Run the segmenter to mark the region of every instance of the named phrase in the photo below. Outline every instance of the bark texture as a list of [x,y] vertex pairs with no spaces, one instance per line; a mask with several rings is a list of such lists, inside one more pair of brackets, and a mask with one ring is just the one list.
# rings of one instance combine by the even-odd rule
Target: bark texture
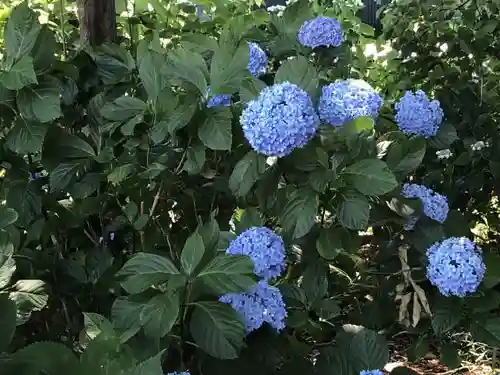
[[78,14],[80,25],[80,38],[83,45],[87,45],[96,46],[106,42],[110,42],[115,41],[117,35],[116,26],[115,0],[78,0]]

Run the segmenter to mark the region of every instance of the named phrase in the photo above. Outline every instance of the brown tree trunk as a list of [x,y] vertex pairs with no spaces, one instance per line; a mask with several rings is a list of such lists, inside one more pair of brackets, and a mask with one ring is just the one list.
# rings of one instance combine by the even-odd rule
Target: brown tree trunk
[[96,46],[106,42],[110,42],[116,40],[116,25],[115,0],[78,0],[78,14],[80,25],[80,38],[82,45],[87,45]]

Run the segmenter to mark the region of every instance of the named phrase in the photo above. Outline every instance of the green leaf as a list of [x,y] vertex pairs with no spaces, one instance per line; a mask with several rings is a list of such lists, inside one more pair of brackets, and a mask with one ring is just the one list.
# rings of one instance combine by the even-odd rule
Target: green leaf
[[201,349],[213,357],[221,359],[234,359],[238,357],[245,336],[244,325],[239,314],[228,305],[215,301],[208,302],[196,302],[190,323],[190,331],[192,336]]
[[342,196],[337,212],[337,216],[340,223],[344,228],[355,230],[367,230],[370,212],[370,204],[364,196],[352,192],[348,192]]
[[177,320],[179,313],[180,305],[178,293],[164,293],[150,299],[147,303],[142,305],[142,309],[139,316],[140,323],[147,335],[152,338],[160,339],[169,333]]
[[171,261],[165,257],[149,253],[139,253],[126,262],[117,274],[117,277],[126,278],[122,285],[129,293],[139,293],[146,290],[156,284],[165,282],[173,275],[180,275],[179,271]]
[[135,63],[133,58],[128,50],[121,45],[110,43],[106,43],[89,50],[88,52],[97,65],[99,77],[102,79],[103,83],[108,85],[116,83],[120,81],[134,69]]
[[128,371],[127,371],[125,375],[163,375],[164,373],[162,366],[162,358],[165,350],[163,350],[155,356],[139,364],[134,368]]
[[461,312],[462,310],[461,301],[454,298],[441,298],[433,309],[433,314],[431,320],[432,327],[434,331],[437,336],[441,336],[455,327],[460,323],[462,317]]
[[3,36],[4,40],[4,46],[7,54],[13,61],[21,58],[29,54],[34,47],[41,28],[40,24],[38,20],[38,15],[28,7],[28,2],[22,2],[14,8],[8,19],[5,27],[5,31]]
[[195,101],[185,99],[186,100],[177,106],[173,112],[168,116],[167,120],[161,121],[154,125],[150,135],[153,143],[158,144],[164,141],[168,134],[173,135],[179,130],[188,125],[196,112],[199,104]]
[[410,141],[410,145],[406,151],[404,156],[400,162],[393,168],[394,172],[406,174],[411,172],[415,170],[422,162],[426,152],[426,145],[425,140],[418,138]]
[[266,163],[266,156],[250,151],[236,164],[229,179],[229,187],[236,197],[243,197],[248,194],[253,186],[258,180],[260,176],[264,173],[267,166]]
[[3,229],[9,225],[14,224],[17,220],[19,215],[18,214],[14,209],[6,207],[7,206],[1,205],[0,206],[0,229]]
[[41,151],[43,142],[45,138],[48,129],[47,125],[40,123],[26,120],[22,118],[17,118],[14,126],[7,135],[6,143],[5,144],[7,148],[16,153],[21,154],[36,153]]
[[207,111],[206,119],[198,130],[198,136],[205,146],[213,150],[230,150],[232,143],[232,126],[231,122],[232,116],[230,108],[214,108]]
[[107,319],[103,316],[99,314],[90,312],[83,312],[84,320],[84,329],[80,333],[79,337],[80,341],[80,344],[85,344],[95,339],[102,333],[105,335],[114,335],[114,329],[112,323]]
[[96,157],[96,153],[92,146],[85,140],[81,138],[81,136],[63,133],[63,134],[58,135],[58,139],[59,143],[57,145],[63,153],[65,157],[70,158],[83,158]]
[[111,310],[111,319],[114,326],[120,333],[120,338],[121,342],[126,342],[138,332],[142,326],[140,318],[142,310],[145,304],[145,301],[139,300],[135,300],[130,297],[118,297],[113,303]]
[[13,285],[9,297],[17,304],[17,324],[19,325],[24,323],[30,318],[32,311],[39,311],[47,305],[48,300],[48,296],[46,292],[46,284],[41,280],[32,279],[34,280],[24,279],[26,280],[19,280]]
[[64,190],[72,181],[76,179],[76,175],[81,167],[80,163],[78,162],[71,162],[59,164],[50,174],[49,177],[50,188],[51,192]]
[[242,45],[235,50],[231,43],[225,43],[221,40],[219,48],[215,52],[211,60],[210,75],[210,83],[212,92],[217,93],[232,93],[238,91],[243,80],[250,76],[248,69],[249,49],[247,43],[242,43]]
[[262,216],[258,209],[254,207],[248,207],[244,209],[239,209],[236,211],[234,216],[236,233],[238,234],[252,227],[259,227],[265,225],[265,221]]
[[113,121],[123,121],[131,118],[145,112],[147,108],[147,104],[141,100],[134,97],[126,96],[121,96],[112,102],[104,105],[101,110],[101,115],[106,119]]
[[188,148],[186,152],[186,160],[183,166],[183,170],[192,175],[200,173],[202,170],[206,160],[206,155],[205,148],[203,144],[197,142]]
[[196,87],[201,95],[205,95],[207,89],[206,72],[207,68],[202,56],[198,53],[181,48],[177,48],[168,54],[168,58],[167,73],[175,77]]
[[14,336],[16,328],[16,304],[8,298],[8,294],[0,294],[0,324],[2,328],[0,335],[0,352],[4,352],[8,347],[10,343]]
[[192,275],[195,269],[198,265],[202,259],[205,252],[205,246],[202,238],[200,234],[196,231],[187,239],[183,248],[180,259],[181,265],[181,269],[188,275]]
[[437,133],[434,137],[430,138],[429,141],[430,146],[436,149],[446,149],[450,147],[455,141],[459,139],[455,128],[452,124],[448,123],[441,124]]
[[357,134],[361,133],[365,131],[372,131],[374,128],[375,123],[373,118],[372,117],[362,116],[363,117],[358,117],[349,122],[342,127],[343,130],[350,134]]
[[301,283],[301,289],[303,290],[306,297],[307,307],[311,308],[315,303],[322,300],[326,295],[328,291],[328,281],[325,264],[317,262],[309,264],[304,271],[303,276]]
[[500,345],[500,317],[492,317],[482,318],[473,320],[469,328],[473,339],[478,342],[481,342],[494,347]]
[[10,69],[0,73],[0,84],[6,88],[10,90],[19,90],[28,85],[38,83],[33,64],[33,59],[29,56],[23,56],[20,60],[15,63]]
[[218,294],[235,293],[247,291],[255,284],[254,275],[254,266],[252,261],[246,256],[241,256],[221,254],[211,260],[209,264],[202,269],[197,276],[205,285]]
[[297,56],[297,57],[284,61],[276,73],[274,81],[275,83],[288,82],[295,84],[313,96],[317,94],[319,83],[318,73],[313,65],[309,64],[308,60],[302,56]]
[[440,351],[440,363],[444,364],[450,368],[456,368],[460,366],[461,362],[461,360],[459,356],[457,347],[455,345],[448,343],[446,343],[441,346]]
[[282,211],[280,217],[280,221],[285,231],[289,233],[295,238],[299,238],[305,236],[310,230],[315,223],[316,215],[318,210],[319,202],[318,194],[311,189],[305,188],[298,188],[289,196],[287,202]]
[[244,103],[248,102],[257,98],[262,90],[268,86],[262,81],[256,78],[252,77],[252,78],[246,80],[242,82],[239,93],[241,99]]
[[61,343],[49,342],[39,342],[26,346],[15,353],[12,359],[13,362],[30,364],[33,373],[42,372],[48,375],[56,375],[62,373],[73,373],[78,369],[79,365],[78,360],[71,350]]
[[344,169],[342,173],[345,175],[349,183],[362,194],[375,196],[385,194],[396,188],[398,184],[394,175],[383,161],[376,159],[364,159]]
[[164,56],[153,51],[148,50],[147,52],[140,61],[138,68],[139,76],[148,95],[149,100],[154,103],[167,83],[166,78],[162,72],[162,68],[165,66],[166,60]]
[[342,234],[342,230],[338,228],[322,228],[318,239],[316,243],[316,247],[318,252],[321,257],[327,260],[332,260],[343,251],[343,247],[341,239]]
[[52,121],[62,116],[61,105],[61,88],[58,80],[53,77],[47,77],[43,80],[40,80],[39,85],[32,87],[26,87],[17,93],[17,103],[19,111],[25,119],[44,123]]
[[116,167],[107,177],[108,181],[115,185],[117,185],[129,178],[134,172],[135,170],[134,166],[131,164],[127,164]]
[[9,284],[12,277],[16,269],[16,262],[12,256],[14,252],[14,247],[11,243],[4,245],[0,246],[0,289],[4,288]]
[[317,306],[316,311],[319,317],[326,320],[330,320],[335,318],[341,315],[342,314],[342,310],[339,304],[340,303],[333,299],[325,299]]

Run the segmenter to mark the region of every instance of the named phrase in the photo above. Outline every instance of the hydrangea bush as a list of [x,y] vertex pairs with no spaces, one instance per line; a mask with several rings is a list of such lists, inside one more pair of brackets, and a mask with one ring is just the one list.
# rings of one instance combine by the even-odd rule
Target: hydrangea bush
[[[452,331],[494,332],[500,321],[484,303],[496,295],[495,255],[486,246],[479,247],[462,210],[439,183],[429,183],[425,159],[435,143],[446,144],[452,126],[431,89],[425,92],[411,86],[388,91],[373,76],[358,47],[374,31],[345,12],[300,0],[279,11],[251,10],[244,3],[227,8],[203,7],[203,20],[197,7],[173,8],[182,21],[172,33],[152,21],[140,39],[79,50],[64,42],[60,51],[57,36],[24,2],[13,10],[6,24],[0,87],[3,131],[2,146],[0,253],[0,363],[2,374],[67,373],[80,375],[243,374],[259,371],[269,374],[381,375],[391,357],[385,334],[402,330],[447,344]],[[410,369],[398,367],[392,373],[411,373]],[[477,337],[490,343],[494,334]]]

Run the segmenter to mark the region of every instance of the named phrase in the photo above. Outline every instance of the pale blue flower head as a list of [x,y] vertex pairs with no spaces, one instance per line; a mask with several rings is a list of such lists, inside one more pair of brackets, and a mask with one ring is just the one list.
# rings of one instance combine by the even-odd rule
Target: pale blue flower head
[[304,22],[298,31],[297,38],[300,44],[307,47],[314,48],[323,46],[326,47],[337,47],[341,45],[344,39],[342,29],[339,21],[334,18],[319,16],[311,20]]
[[171,372],[166,375],[190,375],[190,372],[188,371],[183,371],[181,372]]
[[383,375],[383,373],[382,371],[377,369],[378,370],[364,370],[360,371],[360,375]]
[[383,103],[382,97],[366,82],[362,80],[352,79],[340,80],[323,87],[321,96],[319,100],[318,111],[320,119],[335,127],[339,127],[356,118],[366,116],[376,118]]
[[447,218],[449,211],[449,207],[447,197],[436,192],[422,185],[405,183],[402,189],[402,196],[406,198],[419,198],[422,202],[424,214],[431,219],[443,223]]
[[267,280],[280,276],[284,269],[286,256],[284,243],[282,238],[270,229],[265,227],[252,227],[238,235],[230,244],[226,252],[228,255],[246,255],[254,262],[254,271],[256,275]]
[[248,292],[242,293],[229,293],[219,298],[219,301],[231,305],[242,317],[245,323],[245,331],[249,333],[261,327],[265,323],[267,323],[278,332],[285,327],[285,321],[287,314],[286,307],[281,293],[278,288],[269,285],[266,281],[262,280],[256,284]]
[[269,156],[283,157],[289,154],[296,148],[304,147],[315,134],[320,122],[309,95],[297,85],[287,82],[283,82],[263,89],[258,98],[248,103],[240,118],[244,135],[250,145],[256,152]]
[[451,237],[433,245],[428,249],[426,254],[428,259],[427,272],[427,277],[430,282],[439,289],[440,293],[445,296],[453,296],[464,297],[468,294],[475,292],[484,277],[486,268],[482,258],[482,250],[473,242],[465,237]]
[[268,58],[266,54],[262,48],[258,44],[253,42],[248,42],[249,49],[249,53],[248,70],[254,77],[258,77],[266,73],[267,69],[268,62]]
[[435,136],[444,117],[444,113],[438,100],[430,100],[422,90],[418,90],[414,93],[408,90],[395,106],[396,111],[395,120],[398,126],[403,133],[410,135],[415,135],[427,138]]

